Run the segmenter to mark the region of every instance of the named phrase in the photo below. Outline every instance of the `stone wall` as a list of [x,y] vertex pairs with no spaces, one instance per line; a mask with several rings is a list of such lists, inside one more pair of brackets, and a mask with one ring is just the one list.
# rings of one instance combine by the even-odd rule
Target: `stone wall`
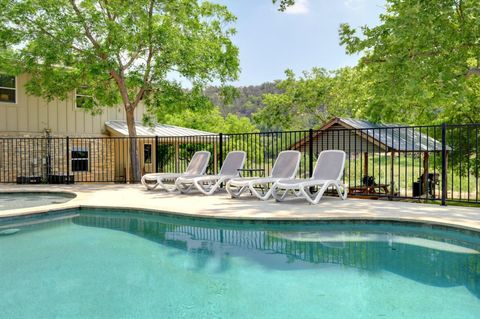
[[[75,182],[112,182],[117,181],[115,169],[115,163],[116,155],[114,141],[108,138],[69,138],[69,154],[67,154],[67,139],[55,137],[51,138],[40,137],[32,138],[0,138],[0,183],[15,183],[18,176],[31,176],[40,177],[43,183],[47,183],[49,175],[67,175],[67,171],[74,176]],[[84,171],[73,171],[72,166],[72,150],[81,150],[88,151],[88,168]]]

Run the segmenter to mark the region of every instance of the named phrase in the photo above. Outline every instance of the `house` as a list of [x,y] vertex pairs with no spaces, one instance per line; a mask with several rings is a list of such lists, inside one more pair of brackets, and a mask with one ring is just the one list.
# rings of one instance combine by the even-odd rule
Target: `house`
[[[119,182],[129,181],[129,150],[128,135],[123,106],[107,108],[100,114],[93,114],[82,107],[82,101],[87,97],[79,90],[72,92],[66,100],[54,100],[49,102],[42,98],[26,94],[25,85],[30,77],[27,73],[16,76],[0,75],[0,182],[14,182],[20,178],[64,181],[66,177],[76,181]],[[176,145],[177,163],[179,156],[179,136],[212,136],[212,133],[165,125],[155,125],[152,129],[137,121],[138,145],[142,172],[153,172],[159,169],[155,166],[157,150],[156,152],[155,136],[159,136],[163,142]],[[141,119],[146,108],[140,103],[135,112],[135,119]],[[176,169],[181,169],[179,162]]]

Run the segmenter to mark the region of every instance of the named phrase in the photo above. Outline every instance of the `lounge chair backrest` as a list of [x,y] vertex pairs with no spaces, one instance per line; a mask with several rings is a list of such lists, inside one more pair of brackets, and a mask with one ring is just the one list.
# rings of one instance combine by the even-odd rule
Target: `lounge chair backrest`
[[320,152],[313,174],[312,179],[321,180],[339,180],[342,178],[344,169],[346,154],[343,150],[328,150]]
[[220,171],[220,175],[224,175],[235,176],[239,174],[239,169],[242,169],[246,158],[246,153],[243,151],[233,151],[228,153],[223,163]]
[[211,156],[210,152],[206,151],[197,151],[193,156],[185,172],[185,174],[190,175],[201,175],[205,173],[209,163],[210,156]]
[[270,175],[273,178],[294,178],[297,172],[299,166],[300,160],[301,155],[299,151],[283,151],[279,153],[279,154],[275,162]]

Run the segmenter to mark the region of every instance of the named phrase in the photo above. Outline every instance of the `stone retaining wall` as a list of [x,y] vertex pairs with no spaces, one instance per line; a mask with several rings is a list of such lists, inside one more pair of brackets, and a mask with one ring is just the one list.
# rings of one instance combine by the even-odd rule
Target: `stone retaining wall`
[[[116,155],[115,152],[114,141],[107,138],[69,138],[69,148],[70,152],[67,156],[67,138],[0,138],[0,183],[15,183],[18,176],[31,176],[40,177],[43,183],[47,183],[49,175],[67,175],[67,169],[70,175],[73,175],[75,182],[85,182],[90,181],[105,182],[116,181],[115,162]],[[74,172],[72,169],[72,150],[88,150],[88,169],[85,171]],[[70,161],[67,160],[69,155]]]

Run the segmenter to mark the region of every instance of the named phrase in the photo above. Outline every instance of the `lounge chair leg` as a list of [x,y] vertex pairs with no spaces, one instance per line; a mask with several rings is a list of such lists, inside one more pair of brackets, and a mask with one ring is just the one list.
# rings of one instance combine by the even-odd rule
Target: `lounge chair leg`
[[272,186],[266,193],[262,194],[261,194],[256,190],[254,186],[255,186],[254,183],[249,183],[249,185],[248,187],[254,196],[255,196],[261,200],[268,200],[269,198],[272,194],[273,190],[275,187],[275,185]]
[[284,197],[285,198],[288,191],[289,190],[284,190],[284,193],[281,195],[279,195],[279,191],[280,189],[276,187],[273,187],[272,190],[272,197],[276,200],[274,201],[280,202],[284,201]]
[[329,183],[325,184],[321,187],[321,188],[315,195],[311,194],[307,187],[302,187],[301,190],[302,193],[306,199],[310,204],[314,204],[314,205],[318,204],[323,195],[326,190],[331,184]]
[[193,181],[194,185],[199,191],[205,195],[212,195],[220,186],[224,181],[224,179],[220,179],[214,184],[210,181],[207,182],[207,186],[205,187],[196,180]]
[[159,184],[158,183],[152,184],[145,183],[144,185],[147,189],[148,190],[153,190],[159,186]]
[[243,186],[239,187],[233,186],[228,183],[227,184],[226,189],[231,198],[239,198],[243,192],[247,189],[247,186]]
[[168,192],[173,192],[177,190],[177,188],[174,184],[174,186],[168,186],[165,184],[164,184],[162,179],[160,178],[157,179],[158,185],[159,187],[167,191]]
[[342,188],[343,192],[343,193],[341,197],[342,200],[346,200],[348,195],[348,193],[347,188],[345,184],[341,184],[340,187]]
[[141,183],[141,184],[145,186],[147,189],[148,190],[152,190],[154,189],[159,185],[158,182],[157,182],[153,184],[147,183],[147,179],[143,177],[142,176]]

